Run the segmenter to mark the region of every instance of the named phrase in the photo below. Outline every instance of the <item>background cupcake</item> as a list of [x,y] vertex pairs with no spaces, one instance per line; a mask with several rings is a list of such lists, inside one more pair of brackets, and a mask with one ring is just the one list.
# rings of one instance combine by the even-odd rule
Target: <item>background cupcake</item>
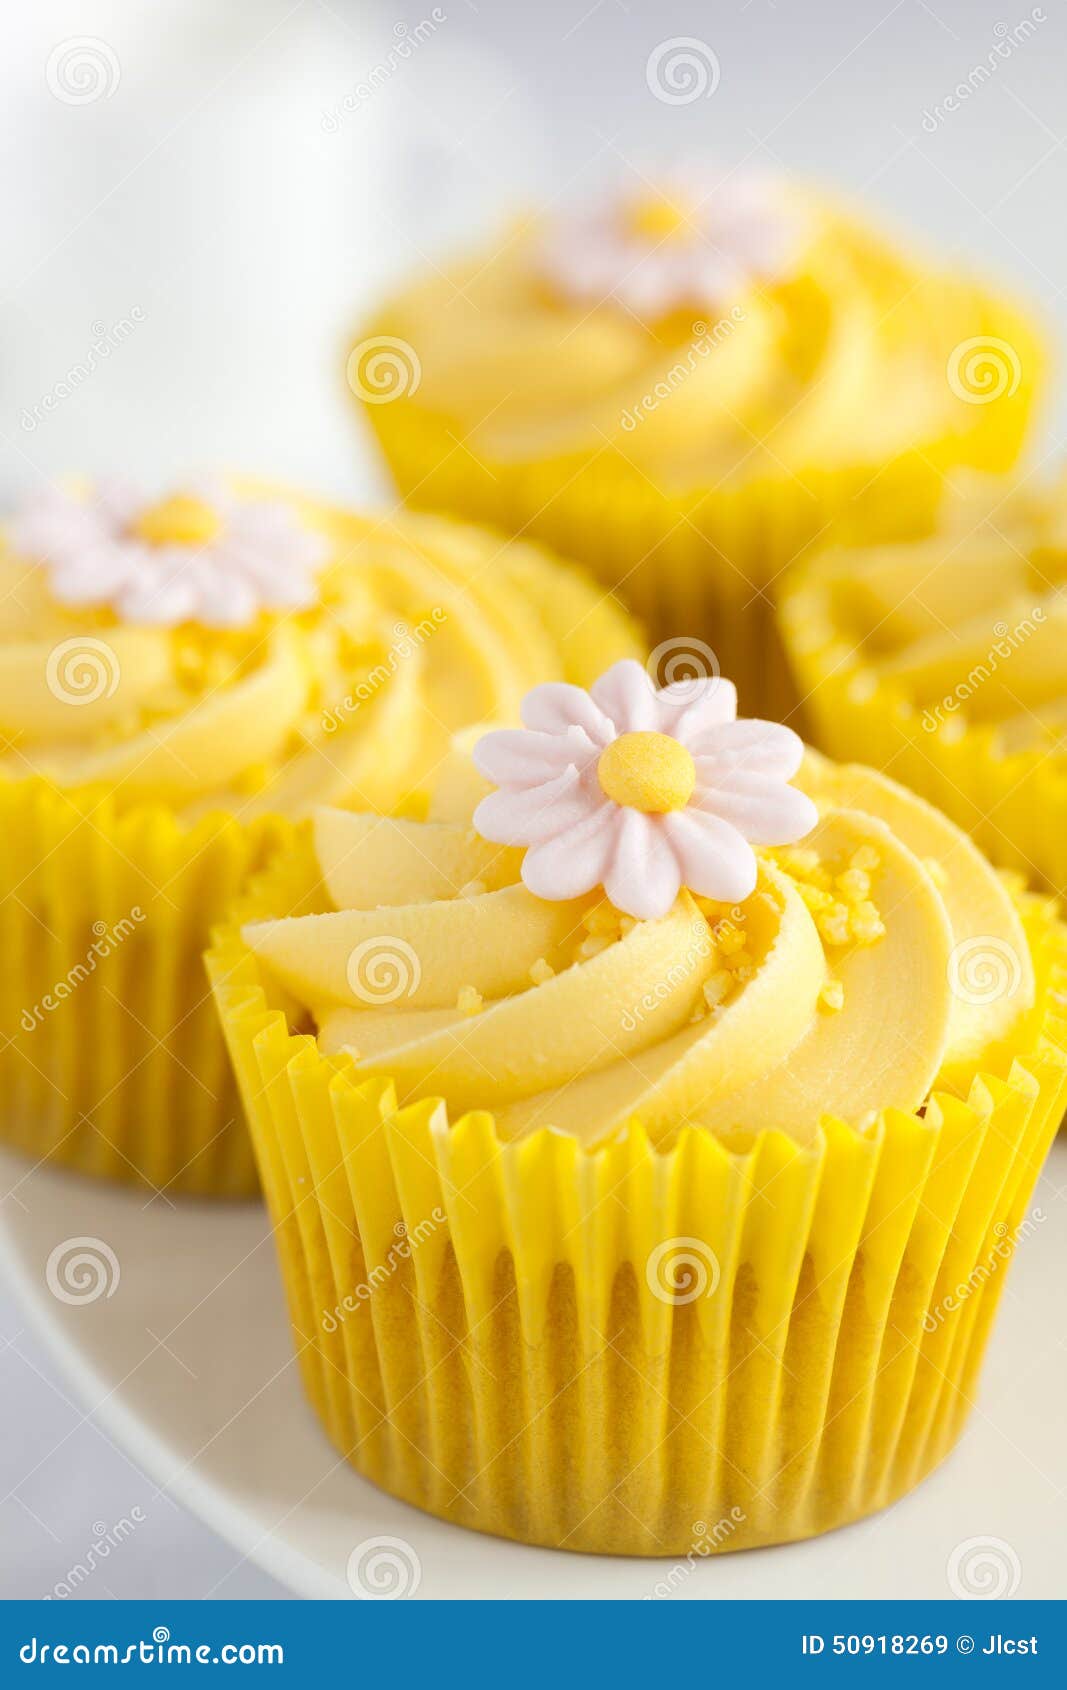
[[209,928],[268,849],[291,840],[293,825],[317,801],[417,814],[453,731],[472,721],[513,716],[525,687],[547,673],[586,679],[607,654],[634,649],[633,630],[604,594],[536,550],[440,520],[417,519],[396,525],[250,486],[204,483],[156,501],[112,483],[70,494],[51,491],[17,514],[0,560],[0,809],[4,837],[1,1137],[32,1155],[173,1190],[232,1194],[253,1190],[256,1176],[200,964]]
[[917,543],[834,551],[791,582],[783,593],[780,625],[816,741],[837,757],[865,756],[940,805],[973,835],[992,859],[1059,893],[1067,883],[1067,597],[1067,507],[1063,482],[1051,488],[1025,487],[1010,494],[983,486],[946,505],[938,531]]
[[981,284],[904,251],[852,211],[809,189],[739,174],[720,180],[694,175],[658,184],[641,182],[588,208],[528,220],[443,274],[436,268],[390,299],[361,331],[347,373],[404,495],[418,504],[480,515],[508,530],[540,536],[589,565],[632,604],[658,638],[684,628],[710,642],[748,704],[779,705],[770,608],[780,573],[839,529],[857,535],[911,535],[929,526],[945,468],[960,463],[1000,472],[1015,462],[1025,435],[1043,358],[1034,332],[1015,307]]
[[541,686],[524,703],[525,730],[490,734],[475,747],[476,766],[454,763],[426,822],[319,811],[312,844],[269,868],[208,958],[273,1217],[305,1385],[335,1445],[360,1471],[402,1498],[456,1522],[525,1541],[597,1552],[684,1555],[699,1537],[715,1551],[804,1537],[856,1518],[899,1497],[951,1447],[963,1421],[1016,1232],[1064,1101],[1063,938],[1046,903],[1009,892],[969,841],[934,810],[874,772],[810,760],[788,728],[734,718],[735,692],[723,681],[654,690],[639,665],[620,663],[590,689]]

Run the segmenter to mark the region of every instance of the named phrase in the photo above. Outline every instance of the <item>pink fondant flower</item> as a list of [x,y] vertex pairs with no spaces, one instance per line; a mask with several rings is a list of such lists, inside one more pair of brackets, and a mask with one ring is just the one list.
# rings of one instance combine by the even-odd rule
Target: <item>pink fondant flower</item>
[[293,508],[279,501],[242,500],[214,481],[154,502],[124,483],[108,479],[82,500],[53,487],[29,501],[9,525],[12,548],[47,571],[50,592],[62,605],[112,608],[126,623],[170,626],[189,621],[213,627],[240,627],[253,622],[261,611],[294,611],[310,607],[317,599],[315,574],[327,555],[324,539],[301,525]]
[[717,308],[737,302],[757,283],[781,277],[795,265],[800,243],[802,217],[781,183],[763,176],[743,176],[713,183],[685,180],[635,194],[618,195],[597,209],[565,214],[552,222],[540,243],[540,266],[548,279],[570,298],[593,305],[612,298],[641,317],[655,318],[680,308]]
[[795,843],[813,828],[818,816],[812,800],[789,784],[803,757],[803,741],[788,727],[756,719],[736,720],[736,688],[721,677],[683,680],[659,690],[641,664],[630,658],[617,663],[587,691],[568,683],[546,683],[528,692],[520,712],[526,728],[488,733],[474,747],[475,766],[500,789],[483,798],[474,815],[474,827],[488,840],[527,849],[522,866],[522,881],[538,897],[554,901],[578,897],[601,885],[616,908],[639,919],[659,918],[671,908],[683,884],[696,894],[731,903],[745,900],[756,889],[757,865],[753,847]]

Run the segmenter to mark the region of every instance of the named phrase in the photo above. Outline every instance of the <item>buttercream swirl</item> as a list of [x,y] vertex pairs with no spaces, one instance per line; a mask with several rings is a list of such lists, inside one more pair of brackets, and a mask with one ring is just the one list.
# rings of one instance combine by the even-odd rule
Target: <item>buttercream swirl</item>
[[[402,1100],[443,1097],[451,1120],[470,1110],[490,1110],[502,1135],[516,1139],[544,1125],[598,1144],[636,1119],[661,1143],[687,1120],[727,1135],[773,1125],[803,1140],[829,1115],[862,1126],[881,1110],[921,1108],[935,1084],[967,1086],[977,1057],[994,1049],[1032,1008],[1035,983],[1025,936],[1007,889],[963,834],[924,803],[870,770],[833,766],[811,755],[799,778],[821,811],[818,825],[801,846],[760,854],[757,890],[736,907],[710,903],[683,890],[665,917],[644,921],[627,918],[595,895],[564,902],[542,901],[519,882],[520,852],[491,844],[471,829],[470,815],[486,788],[467,760],[454,758],[427,821],[386,820],[324,808],[315,817],[315,849],[332,910],[248,924],[244,940],[312,1018],[323,1052],[350,1054],[358,1075],[390,1075]],[[964,950],[973,975],[976,945],[1009,966],[1001,990],[967,990],[959,966]]]
[[637,639],[622,611],[578,574],[535,549],[438,518],[367,518],[257,485],[240,484],[238,495],[285,506],[321,556],[313,605],[260,611],[249,626],[147,625],[128,621],[110,605],[63,603],[40,560],[7,544],[0,555],[0,778],[39,777],[61,788],[100,784],[122,804],[159,800],[190,816],[222,804],[248,818],[271,810],[299,816],[316,803],[345,803],[368,809],[417,809],[454,732],[470,723],[512,719],[528,686],[548,676],[588,682],[611,657],[634,653]]
[[[390,405],[374,424],[390,431],[415,409],[486,464],[562,463],[619,452],[622,466],[670,493],[766,480],[804,485],[833,468],[885,464],[902,451],[924,449],[955,462],[986,462],[993,451],[990,410],[955,391],[944,373],[955,348],[992,324],[1029,372],[1033,341],[1012,310],[960,274],[949,274],[899,249],[844,208],[804,188],[782,188],[783,212],[803,235],[788,263],[755,262],[750,234],[737,260],[683,208],[681,234],[650,224],[645,264],[635,266],[631,243],[621,245],[615,289],[608,287],[600,248],[595,297],[573,283],[583,252],[564,265],[558,249],[569,224],[534,216],[442,277],[437,270],[394,296],[368,332],[402,338],[419,356],[420,385]],[[699,300],[700,250],[714,271],[715,303]],[[635,301],[628,296],[649,265],[671,273]],[[680,276],[665,262],[673,241],[693,247]],[[653,190],[630,209],[634,223],[662,208]],[[1006,435],[1006,464],[1017,448]]]

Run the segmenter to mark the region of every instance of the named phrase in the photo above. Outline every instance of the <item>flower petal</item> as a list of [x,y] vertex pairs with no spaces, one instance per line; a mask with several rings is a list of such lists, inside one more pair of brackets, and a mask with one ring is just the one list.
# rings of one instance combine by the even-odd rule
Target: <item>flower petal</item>
[[598,752],[583,728],[573,726],[560,733],[546,733],[525,729],[499,730],[483,735],[475,745],[471,754],[476,767],[486,779],[498,785],[540,784],[555,778],[568,766],[584,767]]
[[658,725],[657,695],[654,683],[641,663],[634,659],[621,659],[610,668],[591,686],[590,693],[595,703],[610,719],[616,735],[635,731],[655,731]]
[[696,677],[671,683],[660,692],[661,731],[671,734],[692,750],[701,736],[713,729],[733,723],[737,709],[737,694],[735,684],[719,676]]
[[613,725],[586,690],[567,682],[547,682],[536,686],[524,696],[520,710],[521,718],[528,729],[554,734],[566,732],[571,727],[583,728],[593,743],[603,746],[614,736]]
[[581,821],[550,840],[535,846],[525,854],[521,871],[523,881],[532,893],[547,900],[556,901],[578,897],[603,883],[619,823],[618,808],[606,800]]
[[538,844],[554,837],[583,820],[600,800],[597,793],[587,788],[574,768],[569,766],[556,779],[526,788],[507,788],[491,793],[481,800],[474,813],[473,824],[482,837],[493,842],[517,846]]
[[812,800],[798,789],[772,777],[733,773],[727,785],[706,786],[700,782],[689,808],[730,823],[751,844],[767,846],[795,843],[810,833],[818,821],[818,811]]
[[681,866],[684,883],[693,893],[727,903],[743,902],[756,889],[757,865],[754,853],[742,835],[728,822],[712,814],[691,807],[663,817],[663,825]]
[[681,885],[681,868],[662,824],[664,818],[625,808],[614,836],[614,844],[604,882],[607,896],[617,909],[638,919],[657,919],[665,915],[674,903]]
[[699,730],[686,741],[702,773],[722,772],[745,769],[787,780],[797,772],[804,756],[804,743],[793,730],[783,725],[758,719],[742,719]]

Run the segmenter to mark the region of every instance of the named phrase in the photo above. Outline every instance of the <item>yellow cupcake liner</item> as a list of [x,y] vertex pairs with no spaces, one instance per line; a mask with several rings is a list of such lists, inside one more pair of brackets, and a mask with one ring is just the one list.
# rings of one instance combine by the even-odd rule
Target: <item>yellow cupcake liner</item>
[[1020,873],[1030,882],[1060,896],[1067,887],[1067,758],[1053,746],[1006,751],[994,724],[967,724],[960,714],[939,720],[862,666],[853,645],[834,624],[826,590],[817,573],[789,585],[783,595],[779,622],[798,693],[808,738],[837,761],[858,761],[878,767],[931,802],[967,831],[994,864]]
[[0,1141],[30,1158],[175,1194],[243,1196],[259,1190],[255,1163],[201,959],[212,922],[218,920],[244,881],[291,833],[290,825],[272,817],[247,826],[222,812],[186,828],[162,805],[142,805],[121,814],[104,794],[61,792],[40,779],[0,782],[0,827],[4,842],[4,895],[0,902]]
[[671,495],[610,445],[592,458],[534,462],[483,461],[443,422],[408,399],[364,407],[402,498],[415,506],[475,517],[507,532],[538,539],[589,569],[639,617],[655,642],[679,636],[699,637],[713,648],[721,669],[739,688],[742,708],[781,719],[796,700],[774,621],[774,605],[784,573],[832,540],[855,544],[913,538],[931,531],[942,498],[944,474],[961,464],[997,474],[1012,468],[1022,448],[1034,397],[1033,369],[1041,363],[1036,352],[1022,361],[1019,390],[984,408],[979,420],[967,405],[969,430],[936,443],[925,442],[887,462],[766,475],[740,470],[716,483]]
[[[950,1450],[965,1420],[1011,1249],[1067,1095],[1067,1026],[1057,993],[1067,977],[1067,937],[1046,901],[1020,899],[1038,965],[1042,1008],[1015,1049],[973,1080],[967,1098],[936,1094],[921,1116],[889,1111],[862,1133],[831,1119],[803,1146],[768,1125],[733,1145],[688,1126],[661,1152],[637,1126],[595,1152],[550,1129],[506,1144],[485,1112],[449,1123],[442,1103],[398,1107],[388,1079],[357,1084],[348,1058],[324,1056],[232,927],[220,930],[207,960],[272,1214],[304,1386],[334,1445],[358,1472],[392,1494],[451,1522],[524,1542],[593,1552],[685,1556],[804,1538],[866,1515],[904,1494]],[[315,910],[315,871],[309,847],[268,871],[240,912],[243,918]]]

